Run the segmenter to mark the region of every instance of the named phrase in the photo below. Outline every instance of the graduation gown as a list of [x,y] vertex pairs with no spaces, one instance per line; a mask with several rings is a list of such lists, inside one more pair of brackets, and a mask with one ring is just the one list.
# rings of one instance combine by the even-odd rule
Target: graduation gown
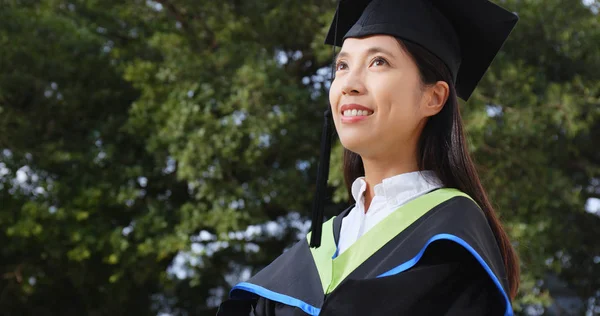
[[342,220],[351,208],[324,223],[321,247],[314,249],[309,247],[310,234],[246,282],[239,283],[231,290],[229,299],[221,304],[217,316],[275,315],[279,316],[302,315],[514,315],[508,293],[508,282],[501,254],[485,215],[475,202],[462,192],[454,189],[438,189],[404,204],[362,236],[343,253],[338,254],[337,247]]

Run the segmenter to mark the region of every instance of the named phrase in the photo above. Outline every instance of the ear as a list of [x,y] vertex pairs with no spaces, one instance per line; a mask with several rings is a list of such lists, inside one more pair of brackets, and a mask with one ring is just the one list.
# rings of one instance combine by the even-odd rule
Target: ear
[[425,93],[421,107],[422,112],[424,116],[428,117],[433,116],[440,112],[443,108],[449,96],[449,88],[448,84],[444,81],[439,81],[434,84],[427,87]]

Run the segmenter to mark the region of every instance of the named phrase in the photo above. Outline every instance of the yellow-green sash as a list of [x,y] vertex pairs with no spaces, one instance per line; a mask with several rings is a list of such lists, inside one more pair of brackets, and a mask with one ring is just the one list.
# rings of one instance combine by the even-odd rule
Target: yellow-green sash
[[[334,217],[323,224],[321,247],[310,249],[318,270],[324,293],[327,294],[331,292],[353,271],[388,242],[430,210],[449,199],[459,196],[470,197],[461,191],[454,189],[442,188],[423,195],[401,206],[383,220],[378,223],[336,258],[332,258],[337,248],[333,234],[333,225]],[[310,232],[306,238],[310,241]]]

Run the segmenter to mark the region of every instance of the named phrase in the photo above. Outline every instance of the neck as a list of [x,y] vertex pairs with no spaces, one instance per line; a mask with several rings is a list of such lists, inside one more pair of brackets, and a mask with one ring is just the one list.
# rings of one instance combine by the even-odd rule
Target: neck
[[374,186],[380,183],[385,179],[396,175],[411,172],[418,171],[418,166],[416,157],[416,153],[413,155],[408,155],[402,158],[397,156],[390,155],[385,157],[375,158],[368,158],[366,157],[362,158],[365,172],[365,180],[367,184],[367,189],[365,193],[365,213],[366,213],[375,194],[374,191]]

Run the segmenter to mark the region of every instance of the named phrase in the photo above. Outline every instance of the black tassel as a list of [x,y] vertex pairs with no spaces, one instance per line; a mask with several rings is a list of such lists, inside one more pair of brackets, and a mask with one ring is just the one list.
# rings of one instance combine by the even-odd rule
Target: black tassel
[[[318,248],[321,244],[322,228],[324,213],[325,196],[326,194],[330,163],[331,143],[333,129],[332,124],[332,115],[330,106],[328,104],[327,109],[324,113],[324,119],[322,133],[320,155],[317,176],[316,190],[313,203],[310,248]],[[338,0],[336,8],[334,36],[334,44],[332,48],[332,57],[330,82],[332,82],[335,74],[335,53],[337,34],[337,27],[339,16],[340,0]]]
[[327,184],[329,172],[331,147],[332,129],[332,115],[330,109],[327,109],[324,113],[324,119],[322,133],[320,155],[317,177],[316,190],[313,204],[310,247],[316,248],[320,247],[321,241],[325,199],[327,188]]

